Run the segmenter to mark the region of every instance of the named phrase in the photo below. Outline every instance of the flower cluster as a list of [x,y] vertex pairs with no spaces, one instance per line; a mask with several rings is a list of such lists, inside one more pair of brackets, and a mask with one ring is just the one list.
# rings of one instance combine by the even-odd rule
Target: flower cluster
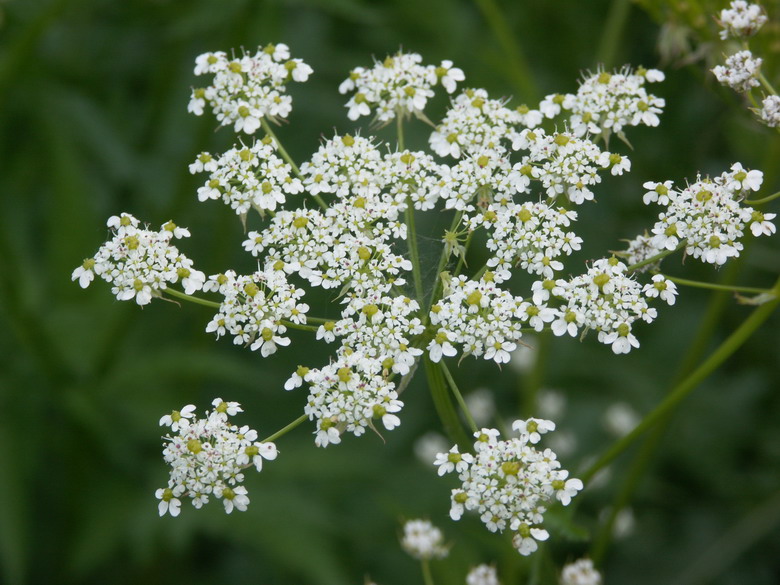
[[663,81],[665,77],[661,70],[641,68],[635,71],[627,67],[613,73],[598,71],[585,77],[580,83],[577,94],[550,94],[542,101],[539,108],[546,117],[553,118],[560,114],[562,110],[569,112],[568,125],[571,132],[580,137],[587,133],[602,135],[606,141],[613,132],[622,138],[624,127],[641,125],[655,126],[659,124],[659,116],[665,106],[665,100],[647,92],[644,86],[648,83]]
[[466,585],[500,585],[496,569],[495,567],[488,565],[482,564],[470,570],[466,578]]
[[720,83],[729,87],[739,93],[747,93],[752,89],[760,85],[758,78],[762,59],[754,56],[749,50],[744,50],[729,56],[726,60],[725,66],[718,65],[711,70]]
[[464,153],[477,157],[483,154],[485,150],[507,149],[518,137],[518,128],[534,128],[542,122],[542,114],[537,110],[532,110],[525,106],[520,106],[513,110],[507,107],[504,101],[489,98],[488,93],[483,89],[466,89],[453,100],[444,118],[431,135],[429,141],[432,150],[440,156],[451,156],[459,159]]
[[602,585],[602,576],[594,567],[592,560],[588,559],[580,559],[572,563],[567,564],[563,569],[561,575],[561,585]]
[[585,274],[577,276],[566,282],[556,282],[552,293],[564,301],[556,313],[556,318],[552,325],[553,334],[560,336],[567,335],[576,336],[580,330],[593,330],[598,332],[598,340],[610,346],[615,354],[628,353],[632,347],[639,347],[639,342],[631,332],[633,323],[640,319],[648,323],[653,321],[657,315],[656,310],[648,305],[647,298],[659,297],[670,305],[674,304],[677,292],[674,283],[660,277],[651,284],[642,285],[627,274],[627,266],[615,258],[596,260]]
[[720,38],[724,40],[732,38],[742,41],[742,50],[726,57],[725,65],[718,65],[711,70],[721,84],[725,85],[737,92],[748,96],[754,105],[758,102],[750,93],[754,89],[763,85],[768,94],[761,97],[761,107],[750,108],[757,116],[759,121],[771,128],[780,126],[780,99],[770,84],[763,76],[761,71],[762,59],[754,55],[748,48],[747,39],[761,29],[768,19],[760,5],[748,3],[744,0],[733,0],[728,8],[721,11],[718,21],[722,28]]
[[204,290],[218,293],[224,297],[218,312],[208,324],[205,331],[216,333],[217,337],[224,335],[232,335],[234,344],[249,346],[251,350],[259,350],[262,356],[266,357],[276,352],[279,346],[287,346],[290,342],[289,338],[285,337],[286,327],[282,322],[286,320],[295,324],[305,324],[308,304],[298,302],[305,292],[288,283],[284,271],[260,270],[251,275],[238,275],[233,271],[211,276],[205,285]]
[[312,72],[312,68],[299,59],[290,58],[289,48],[285,44],[269,45],[258,49],[254,55],[244,53],[241,57],[231,58],[224,52],[205,53],[196,58],[195,75],[214,74],[213,82],[209,87],[193,89],[187,110],[197,115],[202,115],[207,103],[222,126],[233,125],[234,131],[252,134],[259,128],[264,117],[274,120],[287,117],[292,109],[292,100],[285,92],[288,81],[305,82]]
[[574,232],[565,231],[577,217],[577,213],[563,208],[555,208],[543,203],[528,203],[518,204],[510,203],[503,210],[491,204],[482,216],[473,218],[470,223],[473,228],[484,226],[489,232],[486,247],[493,253],[486,266],[497,271],[499,279],[503,279],[512,268],[517,265],[531,274],[542,275],[551,279],[555,271],[563,270],[563,264],[557,258],[580,249],[582,241]]
[[393,56],[388,56],[384,61],[376,62],[371,69],[356,67],[339,87],[340,94],[356,91],[346,104],[349,119],[356,120],[360,117],[371,115],[373,108],[375,119],[382,124],[393,120],[396,116],[407,117],[411,115],[422,116],[427,102],[434,95],[433,88],[439,82],[449,94],[455,91],[457,82],[465,80],[463,72],[450,61],[443,61],[438,67],[421,65],[422,58],[419,54],[400,52]]
[[208,502],[211,496],[222,500],[227,514],[234,509],[245,511],[249,503],[246,488],[240,485],[244,478],[244,469],[254,466],[260,472],[264,460],[273,460],[278,456],[274,443],[257,441],[258,433],[247,426],[239,427],[228,422],[228,418],[243,410],[237,402],[226,402],[217,397],[212,403],[213,409],[201,419],[194,416],[195,406],[189,405],[160,419],[160,425],[169,427],[176,434],[165,436],[163,455],[171,470],[167,488],[161,488],[156,491],[156,497],[160,500],[158,509],[161,516],[168,512],[172,517],[180,514],[181,498],[189,497],[194,507],[199,509]]
[[210,153],[201,153],[189,167],[191,173],[209,171],[209,179],[197,191],[198,201],[221,199],[239,215],[246,216],[250,209],[255,209],[261,213],[265,210],[274,210],[285,203],[287,195],[300,193],[304,188],[299,178],[293,176],[291,166],[276,156],[273,147],[264,141],[259,141],[250,146],[234,147],[217,158],[212,157]]
[[417,519],[407,521],[404,525],[404,533],[401,542],[402,546],[406,552],[416,559],[423,560],[441,559],[447,556],[449,551],[448,547],[444,543],[444,538],[441,530],[433,525],[430,521]]
[[205,279],[204,273],[193,268],[193,262],[170,243],[172,239],[190,236],[189,230],[177,226],[171,221],[167,222],[157,231],[139,228],[139,221],[130,214],[123,213],[119,216],[111,216],[106,224],[112,229],[113,238],[102,245],[94,257],[87,259],[72,272],[72,280],[78,280],[81,287],[86,288],[96,275],[112,285],[112,292],[118,300],[134,300],[139,305],[146,305],[170,284],[179,283],[188,295],[202,289]]
[[447,453],[438,454],[434,463],[439,467],[439,475],[456,471],[462,486],[452,490],[450,517],[458,521],[466,510],[478,513],[482,521],[491,532],[503,532],[506,528],[513,532],[513,545],[521,555],[529,555],[538,548],[537,541],[547,540],[549,533],[541,527],[547,504],[556,499],[566,506],[583,486],[579,479],[568,478],[568,471],[561,469],[554,452],[549,449],[540,452],[533,446],[540,441],[540,435],[556,428],[553,422],[534,418],[515,421],[512,427],[520,436],[504,440],[499,439],[499,431],[495,429],[483,429],[475,434],[474,453],[459,453],[456,446]]
[[763,182],[763,172],[756,170],[745,170],[740,163],[734,163],[730,171],[712,179],[698,177],[696,182],[679,191],[673,189],[670,182],[662,183],[646,183],[647,192],[644,198],[646,203],[655,202],[665,207],[653,229],[652,245],[658,250],[672,250],[681,245],[685,246],[686,253],[707,263],[722,265],[729,258],[738,256],[743,247],[739,240],[748,225],[754,236],[774,233],[776,228],[771,222],[775,214],[764,214],[740,203],[748,192],[758,190]]
[[751,4],[743,0],[733,0],[730,4],[729,8],[723,9],[720,13],[719,22],[722,28],[720,32],[720,38],[724,40],[730,37],[740,39],[754,35],[767,21],[767,17],[760,6],[756,4]]
[[762,100],[762,107],[759,111],[759,116],[762,122],[767,126],[773,128],[780,126],[780,97],[775,95],[769,95]]

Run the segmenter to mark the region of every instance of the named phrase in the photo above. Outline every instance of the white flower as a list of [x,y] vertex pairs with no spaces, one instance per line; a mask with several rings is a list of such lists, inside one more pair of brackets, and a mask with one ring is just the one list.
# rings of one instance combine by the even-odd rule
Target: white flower
[[537,541],[544,541],[549,538],[549,534],[546,530],[538,528],[531,528],[526,524],[522,524],[518,532],[513,536],[513,545],[522,556],[527,556],[534,552],[538,549],[538,545]]
[[735,91],[742,93],[747,93],[753,88],[757,87],[761,84],[758,79],[762,62],[762,58],[754,57],[749,50],[744,50],[727,57],[726,62],[724,66],[718,65],[711,70],[721,84],[731,87]]
[[465,80],[464,72],[459,68],[453,66],[453,62],[449,60],[444,60],[439,67],[436,68],[436,74],[440,79],[441,84],[443,85],[448,93],[453,93],[456,89],[456,83],[461,82]]
[[89,258],[84,260],[81,266],[77,267],[72,273],[71,278],[72,282],[78,279],[81,288],[87,288],[94,278],[94,269],[95,262],[94,258]]
[[732,181],[728,184],[728,188],[736,190],[746,190],[759,191],[763,182],[763,172],[759,170],[752,170],[746,171],[742,166],[740,162],[732,164],[731,169],[733,173],[732,177]]
[[768,126],[773,128],[780,126],[780,96],[768,95],[762,101],[762,107],[758,113],[761,121]]
[[522,435],[526,435],[531,443],[535,444],[539,442],[541,438],[541,435],[555,430],[556,426],[554,422],[547,420],[531,418],[527,420],[517,420],[513,422],[512,429],[516,431]]
[[602,331],[599,334],[599,341],[612,347],[612,351],[617,354],[629,353],[631,347],[638,348],[640,343],[631,332],[630,327],[627,323],[620,323],[615,330],[609,333]]
[[592,560],[588,559],[580,559],[575,562],[565,565],[562,571],[561,578],[561,585],[602,585],[602,580],[600,573],[594,568]]
[[452,447],[448,453],[437,453],[434,463],[438,468],[438,475],[441,476],[452,471],[463,472],[473,461],[473,456],[467,453],[463,454],[459,453],[457,445]]
[[769,220],[773,220],[777,215],[773,213],[762,213],[754,210],[751,215],[751,219],[750,228],[753,235],[757,237],[761,235],[773,235],[776,231],[776,226]]
[[471,569],[467,575],[466,580],[466,585],[500,585],[495,567],[483,564]]
[[226,513],[230,514],[235,509],[242,511],[246,511],[249,501],[246,488],[242,486],[231,488],[226,486],[214,491],[217,498],[222,498]]
[[559,472],[559,478],[553,481],[552,486],[555,491],[555,496],[565,507],[571,502],[571,498],[584,488],[581,480],[574,478],[566,480],[568,473],[567,471],[563,470]]
[[443,540],[443,535],[439,529],[426,520],[410,520],[405,523],[404,528],[404,533],[401,544],[405,551],[415,558],[423,560],[440,559],[446,557],[448,553],[448,549],[444,544]]
[[174,410],[169,414],[162,417],[159,422],[159,426],[168,426],[175,432],[182,428],[186,428],[190,421],[189,420],[194,416],[195,406],[191,404],[188,404],[179,411]]
[[305,378],[309,371],[309,368],[303,366],[299,366],[296,370],[288,380],[284,383],[284,389],[288,391],[301,386]]
[[220,398],[216,398],[212,401],[212,405],[215,409],[215,413],[219,413],[221,415],[233,416],[240,412],[243,412],[243,410],[238,402],[225,402]]
[[159,516],[162,516],[168,513],[173,517],[179,516],[180,511],[181,501],[178,499],[183,495],[185,489],[183,485],[179,485],[172,488],[161,488],[155,491],[155,497],[160,500],[158,507]]
[[645,285],[642,292],[649,298],[659,297],[670,305],[674,305],[676,300],[677,290],[675,283],[666,279],[663,275],[657,274],[652,277],[653,283]]
[[751,4],[743,0],[733,0],[728,8],[721,11],[719,22],[723,28],[720,32],[720,38],[724,40],[730,37],[739,38],[753,36],[767,21],[767,17],[760,5],[756,4]]

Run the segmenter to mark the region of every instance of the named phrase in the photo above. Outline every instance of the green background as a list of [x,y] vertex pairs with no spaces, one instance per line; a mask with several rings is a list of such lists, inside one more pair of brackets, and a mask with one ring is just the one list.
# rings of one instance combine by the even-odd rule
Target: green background
[[[325,363],[327,354],[302,334],[270,360],[203,333],[210,310],[156,301],[143,309],[115,300],[101,281],[82,291],[70,278],[71,271],[106,239],[106,218],[125,210],[156,226],[171,218],[194,233],[180,248],[206,273],[253,269],[253,260],[241,251],[241,226],[230,210],[214,202],[196,204],[197,178],[186,169],[200,150],[221,151],[235,140],[210,117],[195,118],[186,113],[195,55],[280,41],[315,69],[309,83],[292,85],[293,113],[277,134],[297,161],[304,160],[328,134],[353,130],[337,88],[351,68],[402,49],[421,53],[427,64],[450,58],[466,72],[466,85],[533,105],[547,93],[575,91],[579,74],[602,63],[664,66],[668,80],[652,90],[668,101],[660,128],[631,131],[632,153],[622,144],[610,145],[633,160],[631,175],[606,179],[597,192],[598,205],[583,206],[577,232],[586,239],[581,261],[600,257],[652,224],[654,211],[640,204],[644,180],[694,180],[697,172],[719,174],[736,161],[765,171],[765,196],[780,188],[780,142],[777,134],[756,124],[735,95],[716,85],[707,70],[722,54],[710,15],[726,3],[577,0],[476,1],[242,0],[8,0],[0,3],[0,461],[0,583],[190,584],[361,583],[367,574],[382,585],[420,583],[419,568],[397,545],[403,518],[428,517],[443,529],[454,548],[451,560],[433,565],[437,583],[462,583],[469,565],[496,561],[505,584],[524,583],[535,570],[540,583],[553,583],[551,558],[559,565],[588,552],[588,535],[599,535],[600,516],[623,484],[636,448],[618,460],[607,479],[580,494],[574,528],[552,531],[550,554],[534,566],[472,517],[453,524],[448,517],[450,482],[412,456],[415,439],[438,425],[421,375],[404,396],[403,425],[382,439],[372,434],[323,450],[314,447],[309,424],[279,441],[280,458],[246,480],[252,502],[247,512],[226,516],[216,503],[197,513],[187,503],[178,519],[158,518],[154,490],[167,482],[157,421],[161,415],[192,402],[203,412],[214,396],[240,401],[247,411],[236,420],[268,435],[300,415],[306,391],[283,392],[282,384],[302,356]],[[605,558],[606,583],[708,583],[768,585],[780,582],[780,418],[777,315],[684,403],[671,419],[631,499],[636,528],[613,544]],[[539,365],[530,375],[467,360],[456,374],[465,391],[481,386],[494,390],[503,418],[517,417],[532,388],[556,388],[568,399],[558,426],[576,438],[576,450],[562,461],[567,469],[580,470],[612,441],[602,422],[606,407],[621,400],[642,414],[652,410],[680,373],[699,361],[749,314],[731,295],[685,288],[675,308],[661,308],[657,323],[639,330],[642,349],[619,357],[593,339],[540,342]],[[777,237],[749,242],[743,260],[721,270],[675,259],[664,266],[672,274],[769,288],[780,271]],[[770,78],[776,79],[780,35],[774,25],[757,40]],[[425,147],[425,127],[411,123],[407,142],[413,149]],[[437,100],[428,117],[440,118],[444,101]],[[780,20],[777,3],[770,3],[770,14]]]

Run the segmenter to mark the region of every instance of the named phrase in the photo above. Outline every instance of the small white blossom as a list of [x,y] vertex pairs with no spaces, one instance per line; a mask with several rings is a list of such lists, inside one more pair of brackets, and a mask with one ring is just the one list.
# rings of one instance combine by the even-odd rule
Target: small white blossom
[[757,87],[761,84],[758,79],[762,58],[754,57],[749,50],[744,50],[727,57],[725,65],[718,65],[711,70],[720,83],[727,86],[740,93],[747,93],[753,88]]
[[569,563],[563,568],[561,576],[561,585],[602,585],[602,580],[601,574],[594,568],[592,560],[588,559],[579,559],[573,563]]
[[404,533],[401,543],[405,551],[415,558],[422,560],[440,559],[448,556],[448,547],[445,546],[442,532],[429,521],[425,520],[410,520],[405,523],[404,528]]
[[723,27],[719,34],[721,39],[725,40],[730,37],[737,38],[744,38],[754,35],[767,21],[767,17],[760,5],[749,3],[744,0],[733,0],[730,4],[729,8],[723,9],[720,13],[719,23]]
[[466,585],[500,585],[496,569],[492,566],[483,564],[471,569],[467,575],[466,580]]

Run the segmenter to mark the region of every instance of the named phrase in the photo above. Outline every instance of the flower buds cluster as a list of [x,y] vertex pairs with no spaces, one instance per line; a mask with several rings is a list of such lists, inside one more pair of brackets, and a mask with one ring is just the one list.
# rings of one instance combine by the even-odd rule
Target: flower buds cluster
[[404,525],[404,532],[401,543],[404,550],[416,559],[423,560],[440,559],[446,557],[449,551],[447,546],[444,543],[444,538],[441,530],[433,525],[430,521],[417,519],[407,521]]

